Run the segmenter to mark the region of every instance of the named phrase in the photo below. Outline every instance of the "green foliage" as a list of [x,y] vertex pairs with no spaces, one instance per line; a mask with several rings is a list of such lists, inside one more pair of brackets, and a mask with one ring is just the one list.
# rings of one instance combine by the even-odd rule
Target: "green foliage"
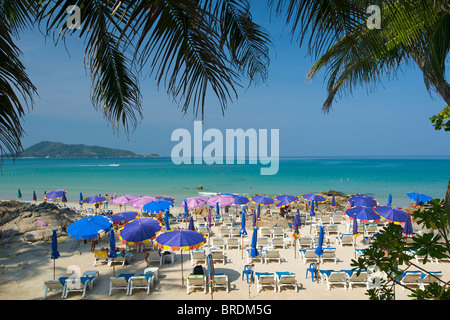
[[435,130],[439,130],[443,129],[446,131],[450,131],[450,106],[446,106],[438,115],[435,115],[429,119],[432,123],[435,129]]
[[[394,225],[390,225],[382,230],[362,256],[356,260],[352,260],[352,267],[357,270],[376,270],[386,274],[385,279],[381,279],[375,288],[369,289],[366,293],[371,300],[390,300],[395,299],[395,285],[404,286],[400,283],[403,271],[414,270],[419,270],[424,273],[429,273],[424,266],[433,259],[450,258],[450,245],[448,235],[448,230],[450,214],[450,210],[445,207],[443,200],[434,199],[426,207],[417,209],[411,216],[414,222],[424,227],[422,234],[417,234],[408,241],[403,237],[399,228]],[[431,299],[444,300],[450,299],[449,283],[439,280],[421,289],[404,288],[410,291],[409,298],[420,300],[427,300]],[[412,251],[419,255],[424,257],[423,264],[416,264]]]

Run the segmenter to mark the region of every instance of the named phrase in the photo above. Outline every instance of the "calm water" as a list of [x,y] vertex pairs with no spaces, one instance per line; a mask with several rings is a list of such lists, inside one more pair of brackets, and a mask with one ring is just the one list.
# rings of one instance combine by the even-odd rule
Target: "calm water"
[[[218,192],[227,192],[240,193],[248,196],[258,193],[270,195],[285,194],[300,195],[304,193],[326,191],[332,189],[347,194],[362,193],[375,196],[381,204],[386,204],[389,192],[393,193],[393,206],[406,206],[412,201],[405,196],[407,192],[421,192],[436,198],[444,198],[450,176],[450,158],[398,159],[393,158],[373,159],[315,158],[281,158],[278,174],[271,176],[260,176],[261,164],[251,165],[174,165],[170,158],[106,159],[22,159],[14,161],[8,160],[3,161],[3,172],[0,176],[0,199],[17,199],[17,188],[21,189],[23,200],[31,200],[33,191],[36,191],[38,198],[42,199],[44,192],[56,189],[66,189],[68,201],[78,201],[80,191],[85,197],[97,194],[102,194],[169,195],[175,197],[179,206],[184,198],[199,195],[207,195]],[[204,186],[203,190],[195,189],[200,185]]]

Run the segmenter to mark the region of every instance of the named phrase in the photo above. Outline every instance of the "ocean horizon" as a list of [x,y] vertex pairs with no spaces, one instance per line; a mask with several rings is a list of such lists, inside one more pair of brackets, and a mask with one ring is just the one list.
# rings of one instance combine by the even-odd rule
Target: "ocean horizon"
[[[272,176],[260,176],[260,168],[269,166],[258,163],[249,165],[247,157],[244,164],[198,164],[173,164],[171,157],[117,158],[22,158],[14,160],[3,159],[0,188],[0,199],[4,200],[17,199],[17,189],[21,190],[23,201],[30,201],[34,190],[41,201],[45,192],[57,189],[66,189],[68,202],[77,202],[81,193],[86,197],[98,194],[126,194],[158,196],[167,195],[177,199],[176,206],[180,206],[184,198],[200,195],[208,197],[217,193],[236,193],[248,196],[255,194],[263,194],[274,196],[281,194],[301,195],[310,192],[325,192],[333,190],[349,195],[358,193],[374,196],[382,206],[386,204],[390,192],[393,197],[393,206],[403,207],[410,204],[411,200],[405,193],[412,192],[424,193],[434,198],[444,199],[450,176],[450,156],[443,155],[431,156],[285,156],[279,158],[279,169],[277,174]],[[203,190],[196,189],[201,185]]]

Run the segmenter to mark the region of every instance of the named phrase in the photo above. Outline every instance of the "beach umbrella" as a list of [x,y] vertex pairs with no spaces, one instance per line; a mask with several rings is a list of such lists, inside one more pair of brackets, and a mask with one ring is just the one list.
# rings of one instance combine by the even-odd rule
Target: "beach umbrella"
[[412,224],[411,217],[409,214],[408,217],[405,223],[405,225],[403,229],[402,235],[405,237],[413,237],[414,235],[413,228]]
[[389,193],[388,201],[387,205],[390,206],[392,206],[392,193]]
[[54,229],[52,230],[53,234],[52,232],[51,253],[51,258],[53,261],[53,280],[55,280],[55,260],[59,258],[60,257],[60,253],[58,252],[57,245],[57,229]]
[[310,201],[314,201],[316,205],[316,208],[319,203],[325,203],[326,201],[326,197],[320,194],[312,193],[307,193],[300,196],[305,200]]
[[170,225],[169,221],[170,221],[169,213],[170,212],[166,211],[164,217],[165,223],[165,227],[167,231],[168,231],[172,230],[170,229]]
[[258,228],[254,228],[253,231],[251,245],[250,253],[250,257],[257,257],[259,254],[257,248],[257,232]]
[[420,206],[420,202],[424,204],[432,200],[433,200],[433,198],[427,195],[420,193],[412,192],[407,193],[407,195],[409,198],[416,201],[416,206]]
[[379,215],[385,220],[391,223],[397,224],[404,223],[406,222],[410,214],[406,212],[400,208],[398,208],[387,206],[377,206],[373,208],[375,212]]
[[314,207],[315,207],[314,202],[314,201],[313,199],[311,204],[310,211],[310,216],[315,216]]
[[250,199],[255,203],[256,203],[264,205],[269,205],[274,203],[274,199],[271,197],[263,195],[255,195]]
[[123,204],[125,211],[126,209],[126,205],[129,204],[138,197],[134,195],[121,195],[116,197],[111,200],[111,204],[122,206]]
[[193,222],[193,217],[191,214],[189,221],[188,230],[195,231],[194,220]]
[[373,207],[378,205],[378,201],[374,198],[373,197],[361,194],[355,194],[357,195],[353,195],[348,199],[348,203],[351,204],[353,205],[351,206],[360,206]]
[[324,226],[320,226],[319,237],[318,244],[315,250],[315,254],[318,256],[319,256],[318,270],[319,270],[320,262],[320,258],[323,254],[323,248],[324,230]]
[[331,202],[330,207],[335,208],[336,206],[335,196],[333,194]]
[[197,197],[192,197],[184,199],[183,207],[185,202],[186,204],[188,209],[194,209],[207,205],[207,199],[203,197],[199,196],[195,196]]
[[22,199],[22,194],[20,189],[18,189],[18,199]]
[[216,220],[219,220],[221,216],[220,215],[220,209],[218,201],[216,204]]
[[242,210],[241,226],[241,230],[240,228],[239,234],[242,236],[247,235],[247,232],[245,227],[246,221],[245,212],[243,211]]
[[355,260],[356,258],[356,239],[360,234],[359,235],[358,230],[357,215],[358,214],[354,213],[352,231],[353,235],[355,239]]
[[54,200],[63,196],[66,192],[66,190],[61,189],[55,190],[54,190],[44,194],[44,200]]
[[300,199],[299,198],[298,196],[292,196],[286,195],[282,197],[279,203],[278,202],[275,206],[279,208],[282,207],[287,206],[296,202]]
[[345,213],[351,220],[354,218],[355,214],[357,219],[364,223],[371,221],[373,221],[377,222],[380,220],[380,216],[376,213],[374,209],[371,207],[355,206],[357,207],[353,207],[346,209]]
[[112,225],[110,221],[106,218],[102,216],[89,216],[91,217],[86,217],[78,220],[74,222],[68,227],[67,231],[67,235],[72,238],[80,240],[95,239],[100,232],[105,231],[105,232],[110,230]]
[[188,218],[189,217],[189,213],[188,209],[187,200],[184,200],[184,218]]
[[217,195],[207,199],[207,204],[211,205],[209,206],[213,206],[217,203],[218,203],[220,207],[224,207],[232,205],[234,201],[234,197],[230,195]]
[[142,209],[144,205],[150,202],[155,201],[156,201],[156,199],[155,197],[147,196],[141,196],[143,197],[138,197],[131,201],[130,204],[133,208]]
[[260,205],[259,203],[257,209],[257,213],[256,218],[258,222],[260,219]]
[[252,219],[253,224],[253,228],[257,227],[256,226],[256,224],[257,218],[255,210],[252,214],[253,221]]
[[94,196],[92,197],[84,198],[82,202],[84,203],[91,204],[98,204],[103,202],[106,201],[106,197],[102,196]]
[[126,212],[121,212],[111,215],[106,216],[115,224],[124,224],[135,219],[139,216],[139,213],[134,211],[124,211]]
[[173,204],[173,203],[169,201],[163,200],[158,200],[147,203],[143,206],[142,210],[147,213],[154,213],[163,212],[167,210],[174,205]]
[[63,193],[61,201],[63,203],[67,203],[68,202],[66,197],[66,193]]
[[80,192],[79,200],[79,204],[82,205],[83,197],[82,193]]
[[[108,254],[109,258],[112,258],[114,262],[114,260],[117,256],[115,241],[115,236],[114,231],[115,230],[111,229],[110,234],[110,249]],[[114,263],[113,264],[112,262],[113,268],[113,275],[115,278],[115,268]]]
[[214,276],[215,271],[214,270],[214,264],[213,260],[212,255],[210,252],[206,257],[207,274],[206,275],[207,281],[206,286],[211,288],[211,298],[213,301],[213,289],[215,285]]
[[154,242],[160,248],[166,250],[181,251],[181,262],[182,280],[182,284],[184,287],[183,264],[183,251],[191,250],[196,249],[202,246],[206,241],[206,236],[202,233],[196,231],[186,230],[172,230],[158,235]]
[[164,196],[158,196],[154,197],[158,200],[160,200],[169,201],[173,203],[176,202],[176,198],[175,200],[173,197],[162,195]]
[[33,201],[37,201],[37,198],[36,193],[37,192],[33,191]]
[[296,237],[299,235],[299,228],[301,223],[300,218],[299,212],[297,211],[296,215],[294,217],[292,226],[293,226],[294,231],[293,236]]
[[131,245],[133,244],[140,245],[148,242],[155,239],[158,234],[162,231],[162,224],[156,219],[152,217],[145,217],[136,219],[125,224],[120,230],[118,234],[120,239],[123,243]]
[[247,197],[239,195],[238,195],[234,197],[234,201],[233,204],[236,205],[244,205],[248,203],[249,201],[249,199]]

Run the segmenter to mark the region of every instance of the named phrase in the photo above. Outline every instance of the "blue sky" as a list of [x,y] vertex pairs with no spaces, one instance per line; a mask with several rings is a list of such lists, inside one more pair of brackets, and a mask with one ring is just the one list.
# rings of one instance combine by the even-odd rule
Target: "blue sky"
[[[428,118],[442,110],[446,103],[438,96],[431,97],[426,90],[418,68],[409,68],[405,74],[399,74],[397,79],[383,82],[384,87],[379,86],[376,92],[368,94],[366,88],[356,88],[351,96],[346,96],[337,100],[329,114],[322,113],[321,107],[326,97],[325,80],[321,74],[311,83],[306,83],[306,74],[314,61],[306,55],[306,48],[299,48],[297,44],[290,41],[289,31],[279,19],[271,19],[263,4],[254,11],[255,20],[269,30],[274,46],[271,53],[271,62],[268,82],[240,90],[238,100],[230,103],[223,116],[216,99],[211,99],[207,102],[204,127],[221,129],[224,133],[226,129],[280,129],[280,156],[353,156],[450,155],[450,133],[434,130]],[[26,134],[22,141],[25,148],[44,140],[75,144],[96,145],[130,150],[143,155],[153,153],[168,157],[176,142],[171,142],[171,133],[179,127],[193,131],[193,113],[183,114],[180,106],[172,102],[163,88],[158,91],[152,78],[140,78],[143,98],[143,119],[127,140],[122,130],[117,134],[100,113],[92,107],[89,75],[85,70],[83,62],[83,44],[74,38],[69,40],[66,48],[61,44],[55,47],[51,39],[46,40],[38,30],[23,32],[18,44],[24,54],[23,61],[31,79],[38,89],[34,107],[24,118],[23,123]]]

